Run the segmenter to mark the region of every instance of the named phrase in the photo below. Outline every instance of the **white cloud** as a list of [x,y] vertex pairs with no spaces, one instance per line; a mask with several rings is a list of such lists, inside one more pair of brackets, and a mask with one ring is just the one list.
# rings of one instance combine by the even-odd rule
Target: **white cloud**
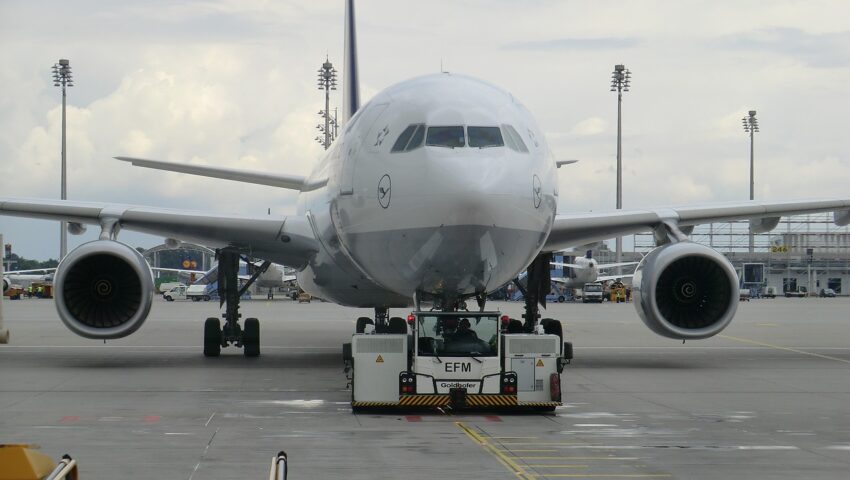
[[570,133],[580,136],[586,136],[597,135],[603,133],[607,130],[608,122],[600,117],[592,117],[581,121],[573,127]]
[[[847,2],[701,2],[661,0],[646,2],[535,2],[519,7],[515,2],[406,2],[378,0],[357,3],[363,99],[398,81],[439,70],[441,62],[451,71],[481,77],[511,91],[539,119],[557,159],[579,158],[581,163],[560,170],[561,211],[613,209],[616,96],[607,90],[612,65],[624,62],[633,72],[632,89],[623,98],[624,201],[626,208],[662,204],[747,199],[749,145],[739,120],[750,108],[758,110],[763,131],[756,135],[756,195],[774,199],[845,194],[850,174],[843,101],[850,97],[850,68],[831,65],[826,54],[847,52]],[[120,154],[168,160],[302,174],[308,173],[322,149],[313,140],[323,99],[314,86],[315,71],[327,53],[341,72],[342,4],[335,2],[218,1],[114,3],[85,0],[78,2],[0,2],[0,86],[0,196],[59,196],[60,92],[49,83],[49,67],[59,55],[70,57],[78,82],[68,93],[69,197],[234,212],[292,212],[295,199],[293,192],[136,168],[110,158]],[[56,224],[0,218],[0,229],[24,256],[43,258],[56,251]],[[627,42],[563,42],[558,39],[610,39],[612,31]],[[157,239],[128,236],[124,239],[153,244]],[[523,49],[501,48],[522,43]],[[478,19],[471,31],[468,18]]]

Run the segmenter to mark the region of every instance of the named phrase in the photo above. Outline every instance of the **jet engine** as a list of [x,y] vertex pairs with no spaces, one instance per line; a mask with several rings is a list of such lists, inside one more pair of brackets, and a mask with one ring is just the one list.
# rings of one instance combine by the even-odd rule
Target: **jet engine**
[[701,339],[716,335],[728,325],[736,312],[739,296],[737,273],[731,264],[723,255],[706,246],[686,241],[664,245],[650,252],[638,265],[633,280],[633,289],[636,310],[645,324],[657,334],[674,339]]
[[9,289],[10,285],[10,283],[8,279],[4,277],[2,279],[2,292],[4,293]]
[[98,339],[111,339],[125,337],[136,331],[146,319],[151,307],[154,290],[153,277],[149,266],[141,254],[131,247],[117,241],[97,240],[82,245],[67,255],[58,267],[54,278],[55,302],[60,318],[70,330],[83,337]]

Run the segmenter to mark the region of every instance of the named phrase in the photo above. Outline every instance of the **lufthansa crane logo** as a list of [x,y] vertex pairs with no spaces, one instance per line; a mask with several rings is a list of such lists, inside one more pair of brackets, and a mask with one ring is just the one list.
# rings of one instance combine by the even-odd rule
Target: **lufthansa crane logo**
[[539,177],[535,174],[533,177],[533,192],[532,190],[534,207],[538,209],[542,201],[542,186]]
[[378,196],[378,200],[380,204],[384,209],[388,208],[390,203],[391,197],[391,179],[388,174],[384,174],[380,179],[377,192]]

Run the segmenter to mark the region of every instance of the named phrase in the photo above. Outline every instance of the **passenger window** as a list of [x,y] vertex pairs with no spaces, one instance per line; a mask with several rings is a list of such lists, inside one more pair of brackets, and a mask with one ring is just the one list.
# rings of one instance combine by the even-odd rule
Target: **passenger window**
[[462,147],[465,145],[464,126],[442,126],[440,127],[427,127],[426,146],[434,146],[454,148],[458,147]]
[[469,126],[467,130],[469,141],[469,146],[478,148],[497,147],[504,146],[502,135],[499,127],[491,127]]
[[507,146],[513,150],[523,153],[528,153],[528,149],[525,144],[521,137],[515,129],[510,125],[502,125],[502,128],[505,134]]
[[399,152],[404,151],[411,137],[416,130],[418,126],[416,125],[410,125],[402,132],[393,146],[390,152]]
[[423,141],[425,134],[426,126],[420,124],[413,135],[405,150],[405,151],[409,151],[413,150],[422,146]]

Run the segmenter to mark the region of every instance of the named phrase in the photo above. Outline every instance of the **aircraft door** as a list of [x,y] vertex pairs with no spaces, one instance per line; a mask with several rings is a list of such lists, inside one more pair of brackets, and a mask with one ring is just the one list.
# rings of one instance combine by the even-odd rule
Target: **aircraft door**
[[348,128],[353,129],[354,135],[349,147],[342,153],[343,157],[343,163],[340,181],[340,195],[349,195],[353,194],[354,186],[355,157],[362,147],[369,147],[369,140],[375,141],[369,135],[375,123],[388,106],[388,103],[382,103],[373,105],[368,104],[351,120],[352,124]]

